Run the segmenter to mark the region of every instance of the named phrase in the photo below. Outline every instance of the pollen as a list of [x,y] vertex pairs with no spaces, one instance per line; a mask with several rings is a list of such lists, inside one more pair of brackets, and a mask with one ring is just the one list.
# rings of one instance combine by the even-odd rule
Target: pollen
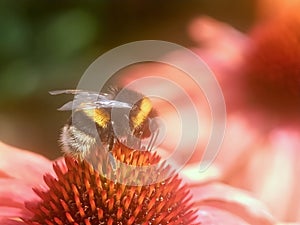
[[[34,189],[35,193],[40,197],[40,201],[27,203],[26,207],[33,213],[32,217],[23,219],[28,225],[105,225],[171,225],[190,225],[195,224],[196,215],[192,209],[191,196],[187,188],[182,182],[180,178],[168,167],[162,167],[156,172],[157,176],[166,172],[172,174],[167,179],[154,183],[143,185],[131,185],[127,183],[119,183],[114,180],[110,180],[101,174],[98,169],[100,168],[108,173],[114,173],[121,177],[132,173],[132,178],[147,182],[151,178],[151,174],[145,174],[134,170],[125,172],[113,170],[105,162],[106,159],[96,156],[100,159],[97,168],[86,161],[78,161],[70,157],[65,157],[65,164],[54,163],[53,167],[57,177],[46,174],[43,179],[48,187],[47,191],[40,190],[38,187]],[[159,156],[148,151],[136,151],[128,148],[121,144],[117,144],[113,147],[112,151],[116,159],[126,164],[136,166],[143,166],[155,164],[160,160]]]

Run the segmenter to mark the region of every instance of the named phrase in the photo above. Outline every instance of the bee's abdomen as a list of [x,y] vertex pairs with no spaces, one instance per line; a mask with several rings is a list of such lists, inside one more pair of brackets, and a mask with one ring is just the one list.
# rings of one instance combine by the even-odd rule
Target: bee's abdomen
[[100,126],[98,122],[94,120],[94,117],[90,117],[94,114],[90,113],[89,115],[84,111],[78,111],[73,113],[73,116],[69,120],[68,124],[63,127],[62,132],[60,137],[60,141],[62,145],[63,152],[82,158],[90,151],[96,148],[99,143],[107,140],[109,135],[110,121],[105,118],[102,121],[102,126]]
[[78,158],[83,158],[85,154],[87,154],[90,150],[91,149],[95,147],[96,143],[96,138],[80,130],[76,127],[72,125],[68,124],[67,124],[63,127],[62,132],[60,138],[61,146],[62,144],[62,149],[64,153],[72,155]]

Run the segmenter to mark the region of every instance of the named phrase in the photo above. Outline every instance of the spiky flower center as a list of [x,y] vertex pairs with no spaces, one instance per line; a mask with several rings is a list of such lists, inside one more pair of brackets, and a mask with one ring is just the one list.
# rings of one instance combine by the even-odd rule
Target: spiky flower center
[[[53,167],[58,178],[55,178],[50,175],[45,175],[44,180],[50,190],[44,191],[38,189],[34,189],[41,199],[41,202],[27,203],[27,208],[34,214],[32,218],[23,220],[28,224],[33,225],[39,225],[43,224],[52,225],[98,225],[102,224],[113,225],[129,225],[133,224],[146,225],[172,225],[183,224],[188,225],[193,224],[195,219],[195,215],[191,208],[189,192],[178,177],[174,175],[163,181],[147,185],[139,186],[118,183],[103,176],[88,163],[85,161],[79,162],[71,158],[65,158],[66,166],[55,163]],[[159,157],[145,151],[134,151],[127,163],[129,162],[134,165],[148,165],[157,161]],[[119,145],[112,150],[118,159],[124,162],[129,158],[128,153],[133,151],[126,148],[125,146]],[[148,179],[146,174],[140,174],[140,179]],[[163,171],[171,169],[164,168]]]

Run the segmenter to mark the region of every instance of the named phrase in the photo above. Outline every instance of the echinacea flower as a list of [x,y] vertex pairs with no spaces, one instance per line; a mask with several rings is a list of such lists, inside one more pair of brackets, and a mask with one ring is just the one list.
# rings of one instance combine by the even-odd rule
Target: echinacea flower
[[298,165],[299,155],[300,125],[299,121],[300,105],[300,17],[298,12],[300,5],[300,0],[291,1],[259,1],[260,5],[269,6],[269,8],[259,8],[260,18],[247,34],[243,34],[229,25],[210,18],[198,18],[191,23],[190,30],[191,37],[198,45],[193,50],[206,61],[216,74],[224,93],[228,114],[227,130],[222,148],[214,164],[222,173],[220,180],[234,186],[251,191],[254,195],[267,204],[274,216],[281,220],[290,221],[300,221],[300,184],[298,180],[300,170]]
[[[266,204],[276,218],[283,221],[300,221],[300,184],[298,180],[300,169],[298,162],[299,158],[300,122],[299,118],[300,108],[300,19],[299,12],[300,0],[275,1],[263,0],[256,2],[262,7],[258,9],[259,14],[256,22],[246,35],[228,24],[206,17],[195,18],[188,27],[189,35],[196,45],[190,48],[207,63],[216,76],[224,94],[227,110],[227,129],[222,146],[213,164],[208,170],[215,174],[210,178],[249,191]],[[190,163],[199,162],[211,133],[211,113],[203,94],[187,75],[175,68],[165,65],[147,63],[140,66],[136,65],[123,71],[121,83],[128,84],[142,77],[152,76],[158,74],[174,83],[184,90],[193,101],[198,111],[200,132],[195,154],[190,158]],[[170,153],[174,147],[174,140],[178,140],[177,114],[166,108],[166,104],[162,103],[160,109],[164,118],[167,122],[169,139],[163,145]],[[190,113],[191,107],[185,107],[187,101],[181,96],[161,85],[157,82],[151,85],[146,84],[140,89],[153,89],[172,102],[185,108],[186,113]],[[194,66],[185,58],[176,53],[171,56],[191,67]],[[196,120],[190,119],[188,124],[195,124]],[[194,147],[191,139],[188,148]],[[201,180],[202,176],[198,174],[195,179]]]
[[[129,186],[112,182],[104,178],[86,162],[80,162],[67,157],[64,164],[61,160],[53,164],[55,174],[51,174],[49,167],[52,163],[46,159],[36,154],[14,148],[1,143],[0,147],[1,161],[1,179],[2,183],[0,195],[1,203],[1,212],[0,221],[2,225],[41,224],[121,224],[148,224],[275,224],[274,220],[263,205],[245,192],[228,186],[216,183],[208,184],[195,183],[185,186],[177,175],[172,176],[169,181],[165,181],[146,186]],[[131,162],[138,163],[154,160],[158,157],[148,152],[146,156],[140,157],[140,152],[135,152]],[[128,153],[126,148],[122,149],[118,148],[120,158]],[[42,174],[44,174],[44,181],[46,185],[42,185]],[[188,172],[191,179],[192,171]],[[190,196],[190,190],[193,195],[191,200]],[[32,184],[34,192],[30,190]],[[146,176],[139,179],[148,179]]]

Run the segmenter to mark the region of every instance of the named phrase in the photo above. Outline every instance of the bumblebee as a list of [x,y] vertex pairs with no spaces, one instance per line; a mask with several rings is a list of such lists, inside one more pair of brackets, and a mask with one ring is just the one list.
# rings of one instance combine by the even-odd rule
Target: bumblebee
[[[110,87],[106,92],[99,93],[95,92],[79,90],[60,90],[49,92],[54,95],[61,94],[73,94],[75,98],[58,109],[64,111],[69,110],[73,110],[72,116],[64,126],[60,136],[60,142],[64,153],[68,154],[81,159],[88,153],[93,150],[103,146],[110,151],[117,141],[135,149],[151,150],[158,135],[158,126],[153,119],[157,116],[157,112],[153,107],[151,100],[147,97],[141,94],[131,90],[123,88],[114,88]],[[147,145],[142,147],[141,140],[149,138]]]

